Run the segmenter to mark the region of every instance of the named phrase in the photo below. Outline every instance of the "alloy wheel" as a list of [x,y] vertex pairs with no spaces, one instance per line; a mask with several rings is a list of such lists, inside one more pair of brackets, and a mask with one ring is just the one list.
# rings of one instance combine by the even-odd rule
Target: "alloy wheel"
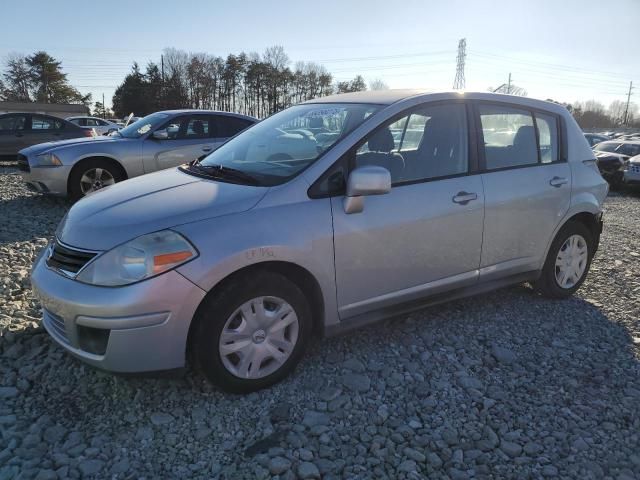
[[107,170],[103,168],[93,168],[84,173],[80,180],[80,186],[83,195],[93,192],[105,187],[116,183],[112,174]]

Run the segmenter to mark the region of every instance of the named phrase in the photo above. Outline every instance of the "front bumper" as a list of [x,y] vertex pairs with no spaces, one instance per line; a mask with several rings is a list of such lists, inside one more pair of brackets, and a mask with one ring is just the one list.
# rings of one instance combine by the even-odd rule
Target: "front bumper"
[[[174,270],[133,285],[121,287],[101,287],[84,284],[59,274],[46,265],[46,253],[35,262],[31,277],[33,289],[43,308],[43,324],[50,335],[63,347],[75,356],[95,367],[109,371],[133,373],[177,369],[185,366],[187,339],[190,324],[196,310],[206,293]],[[91,337],[95,333],[106,341],[102,352],[96,353],[95,348],[88,348],[87,331]]]
[[640,185],[640,165],[634,164],[636,165],[630,165],[628,169],[624,173],[623,179],[624,183],[632,185],[633,184]]
[[73,167],[68,165],[43,167],[34,166],[35,161],[31,161],[29,157],[21,159],[19,163],[21,176],[29,188],[37,192],[46,193],[63,196],[67,196],[67,189],[68,177]]

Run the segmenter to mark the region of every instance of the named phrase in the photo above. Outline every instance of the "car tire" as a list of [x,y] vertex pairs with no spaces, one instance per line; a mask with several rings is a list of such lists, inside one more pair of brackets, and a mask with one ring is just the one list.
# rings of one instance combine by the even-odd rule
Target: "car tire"
[[[201,304],[194,318],[194,327],[190,336],[192,361],[211,383],[226,391],[236,393],[248,393],[268,387],[282,380],[292,372],[304,353],[312,332],[312,318],[309,302],[300,288],[281,274],[269,272],[260,272],[233,279],[220,289],[210,293]],[[291,308],[293,316],[284,313],[286,309],[285,305]],[[259,314],[262,309],[269,314],[268,318]],[[285,328],[278,328],[287,322],[292,322]],[[272,301],[274,309],[268,304]]]
[[[587,276],[595,251],[594,239],[592,233],[583,223],[575,221],[569,221],[561,229],[552,243],[539,279],[534,284],[535,289],[544,296],[551,298],[565,298],[570,296],[578,290]],[[583,259],[579,253],[586,248],[586,254]]]
[[[106,186],[120,182],[126,178],[121,169],[112,162],[101,159],[90,159],[82,162],[73,168],[69,177],[69,196],[75,202],[87,194]],[[100,182],[102,186],[95,188],[96,186],[91,190],[86,190],[86,181],[93,178],[96,182]],[[94,178],[99,175],[100,178]]]

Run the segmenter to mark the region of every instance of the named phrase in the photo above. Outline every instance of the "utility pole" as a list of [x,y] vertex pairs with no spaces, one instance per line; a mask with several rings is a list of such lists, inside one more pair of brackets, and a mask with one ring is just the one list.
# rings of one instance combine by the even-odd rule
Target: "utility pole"
[[507,94],[510,94],[511,92],[511,73],[509,73],[508,79],[507,90]]
[[628,126],[629,119],[628,118],[629,109],[630,103],[630,98],[632,94],[633,84],[631,80],[630,84],[627,99],[624,115],[623,119],[624,119],[623,123]]
[[159,103],[164,109],[164,93],[165,88],[164,67],[164,56],[165,55],[161,54],[161,81],[160,96]]
[[458,47],[456,72],[453,89],[465,89],[465,71],[464,73],[466,54],[466,39],[464,38],[459,41]]
[[102,109],[103,119],[107,118],[106,117],[106,109],[105,104],[104,93],[102,93]]

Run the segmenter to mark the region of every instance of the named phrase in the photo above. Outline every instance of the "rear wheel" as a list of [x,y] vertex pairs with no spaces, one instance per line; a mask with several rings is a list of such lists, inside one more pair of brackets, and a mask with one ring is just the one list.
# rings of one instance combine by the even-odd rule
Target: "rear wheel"
[[274,273],[262,272],[232,282],[205,299],[194,318],[195,328],[191,338],[194,359],[209,381],[225,390],[238,393],[246,393],[267,387],[285,378],[296,366],[303,354],[312,330],[310,307],[302,291],[284,276]]
[[114,184],[125,179],[121,169],[111,162],[99,159],[90,159],[73,168],[69,180],[69,192],[72,199],[77,200],[100,189]]
[[544,295],[553,298],[564,298],[573,294],[582,284],[587,276],[594,252],[594,244],[591,232],[585,225],[579,222],[571,221],[564,226],[557,235],[551,246],[541,275],[535,284],[536,289]]

